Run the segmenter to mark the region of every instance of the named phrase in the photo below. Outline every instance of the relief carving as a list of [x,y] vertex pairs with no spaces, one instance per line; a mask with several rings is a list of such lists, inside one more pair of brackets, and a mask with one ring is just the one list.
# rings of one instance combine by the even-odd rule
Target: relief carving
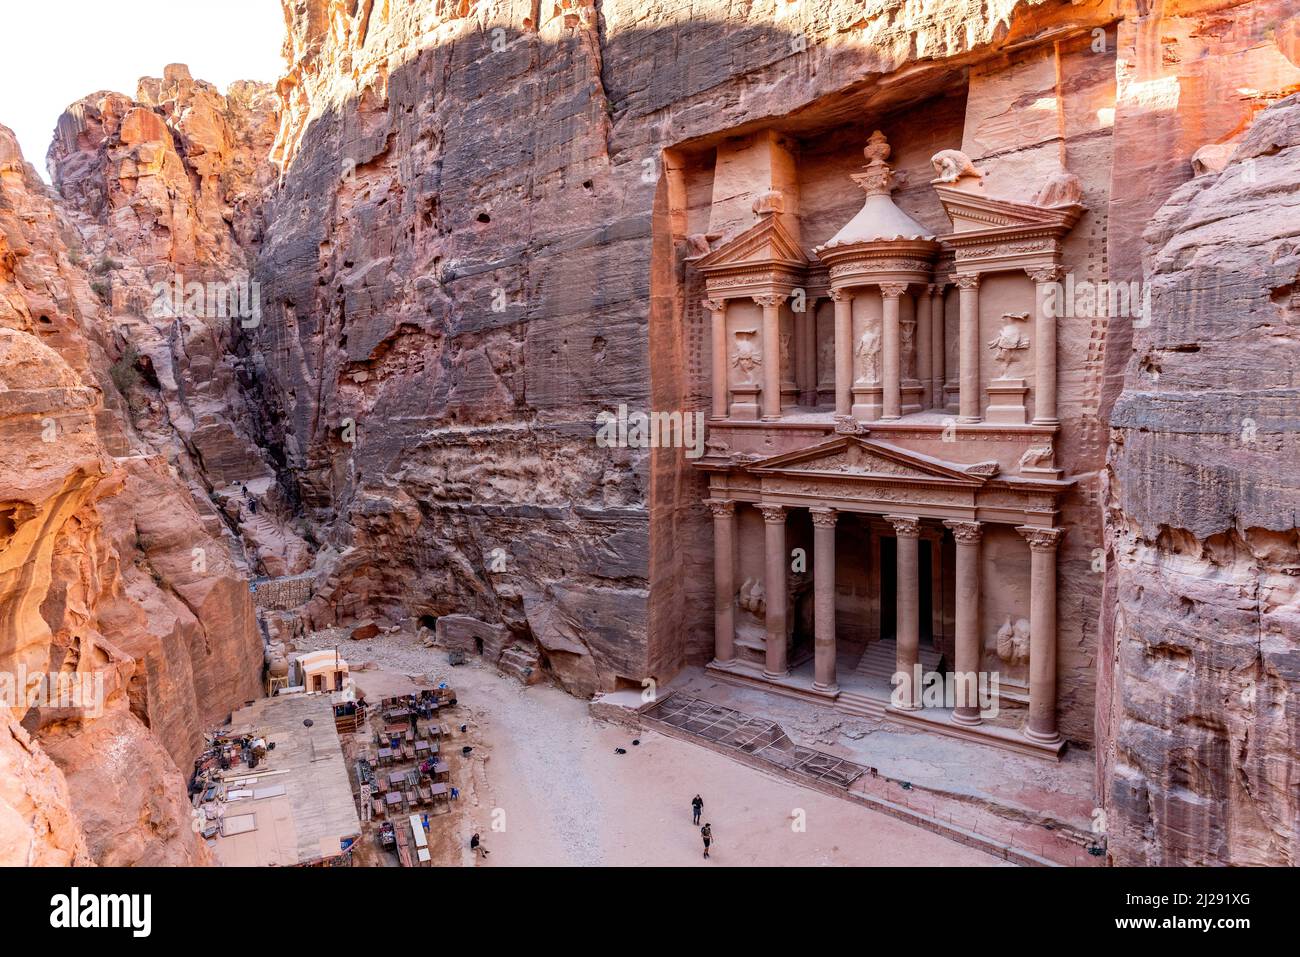
[[754,373],[757,368],[762,365],[763,358],[756,341],[757,330],[737,330],[734,337],[736,344],[735,349],[732,354],[732,365],[742,374],[741,383],[748,385],[755,384]]
[[1028,313],[1007,313],[1003,315],[1004,324],[998,335],[988,343],[988,348],[994,352],[996,361],[1001,365],[1003,378],[1008,376],[1012,364],[1020,351],[1028,349],[1030,341],[1015,323],[1028,319]]
[[1030,646],[1030,622],[1022,617],[1013,624],[1009,615],[1005,622],[998,631],[996,637],[997,656],[1006,664],[1021,664],[1028,661]]
[[881,334],[874,326],[870,325],[864,330],[855,350],[859,371],[858,381],[863,384],[874,385],[880,381],[879,358],[881,347]]

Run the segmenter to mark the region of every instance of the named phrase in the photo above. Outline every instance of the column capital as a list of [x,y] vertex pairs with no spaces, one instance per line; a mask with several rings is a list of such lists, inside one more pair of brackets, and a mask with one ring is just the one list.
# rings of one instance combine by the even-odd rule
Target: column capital
[[949,520],[942,523],[952,531],[957,544],[978,544],[982,537],[982,523],[977,521]]
[[809,509],[813,524],[817,527],[826,527],[833,528],[836,524],[838,514],[836,510],[828,507],[814,507]]
[[980,273],[964,273],[962,274],[954,274],[951,279],[955,285],[962,289],[973,289],[978,288],[980,281]]
[[788,294],[764,294],[752,296],[753,301],[762,307],[766,308],[779,306],[788,299]]
[[902,296],[907,291],[909,283],[881,283],[879,288],[883,297],[892,299],[896,299]]
[[828,294],[830,299],[835,302],[851,301],[853,297],[852,290],[845,288],[831,289]]
[[701,303],[704,308],[711,312],[717,313],[725,311],[726,307],[726,298],[705,298]]
[[942,294],[949,283],[945,281],[938,280],[929,284],[926,287],[928,293],[932,296]]
[[1025,526],[1019,526],[1015,529],[1026,539],[1032,551],[1045,552],[1055,551],[1063,534],[1064,529],[1051,527]]
[[761,504],[757,506],[767,524],[784,524],[787,510],[785,506],[768,504]]
[[703,504],[709,508],[715,518],[722,518],[734,515],[735,511],[735,500],[723,500],[711,499],[703,499]]
[[1063,266],[1057,265],[1047,265],[1045,266],[1026,267],[1025,272],[1034,282],[1039,284],[1059,281],[1064,272]]
[[916,516],[892,515],[883,515],[884,519],[893,526],[898,537],[919,538],[920,528],[920,519]]

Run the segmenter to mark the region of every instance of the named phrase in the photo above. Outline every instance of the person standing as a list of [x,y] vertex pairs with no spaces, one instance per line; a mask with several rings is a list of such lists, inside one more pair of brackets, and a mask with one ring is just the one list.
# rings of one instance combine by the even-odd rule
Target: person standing
[[700,824],[703,802],[701,796],[698,794],[693,798],[691,803],[693,812],[693,824],[697,826]]
[[710,859],[710,848],[713,838],[710,823],[706,823],[700,830],[704,846],[703,859]]

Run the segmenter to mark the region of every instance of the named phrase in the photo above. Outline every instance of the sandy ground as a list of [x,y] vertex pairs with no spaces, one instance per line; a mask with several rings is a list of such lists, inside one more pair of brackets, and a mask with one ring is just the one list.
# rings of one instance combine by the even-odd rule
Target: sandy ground
[[[452,813],[439,815],[431,821],[430,839],[438,864],[604,866],[915,865],[997,866],[1001,860],[873,811],[769,776],[706,749],[650,731],[643,733],[637,746],[629,729],[592,720],[585,703],[545,684],[527,688],[477,663],[450,669],[443,649],[423,649],[409,636],[395,635],[367,642],[364,656],[376,669],[352,674],[370,698],[444,680],[456,689],[460,705],[441,718],[452,725],[452,783],[462,791]],[[690,799],[699,792],[716,841],[709,862],[703,859],[699,829],[691,823]],[[468,838],[476,830],[491,853],[485,861],[468,851]],[[469,757],[460,756],[461,746],[474,748]]]

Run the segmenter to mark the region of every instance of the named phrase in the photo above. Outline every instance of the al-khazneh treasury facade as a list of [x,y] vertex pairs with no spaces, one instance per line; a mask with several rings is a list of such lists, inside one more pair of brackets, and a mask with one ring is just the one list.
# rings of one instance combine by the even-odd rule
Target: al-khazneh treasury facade
[[[1092,697],[1077,690],[1095,680],[1083,649],[1095,641],[1095,612],[1085,607],[1101,588],[1091,557],[1101,519],[1062,462],[1061,450],[1080,445],[1078,409],[1088,400],[1084,378],[1061,373],[1063,355],[1075,371],[1091,330],[1064,293],[1080,281],[1101,279],[1070,238],[1088,211],[1083,184],[1063,162],[1036,183],[993,183],[956,147],[934,151],[924,186],[945,222],[921,222],[898,206],[890,142],[878,129],[868,137],[861,162],[835,186],[866,201],[831,234],[813,235],[800,214],[800,147],[781,134],[760,133],[720,147],[713,194],[733,186],[719,179],[742,169],[757,176],[749,222],[704,238],[688,266],[708,317],[711,406],[706,454],[693,464],[706,475],[713,530],[714,644],[710,670],[729,680],[764,683],[783,693],[820,698],[850,713],[869,714],[1053,758],[1064,749],[1063,716],[1078,728],[1092,723]],[[973,694],[937,707],[915,678],[931,671],[953,675],[951,687],[995,689],[999,707],[983,712]],[[897,672],[913,678],[894,692]]]

